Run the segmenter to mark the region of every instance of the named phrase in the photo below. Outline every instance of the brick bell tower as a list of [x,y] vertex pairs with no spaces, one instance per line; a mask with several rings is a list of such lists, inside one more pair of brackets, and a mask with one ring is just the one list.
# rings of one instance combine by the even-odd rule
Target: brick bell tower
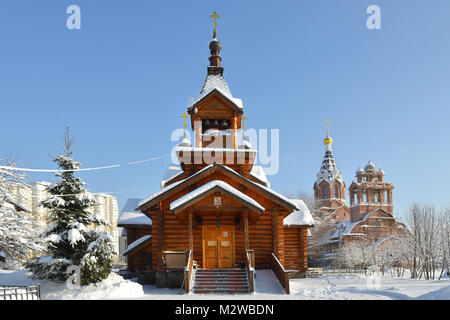
[[[338,208],[345,207],[346,202],[345,197],[346,186],[341,173],[337,167],[332,152],[332,146],[333,140],[329,135],[328,120],[327,118],[327,135],[323,142],[325,146],[325,153],[322,164],[313,188],[314,188],[315,211],[323,211],[327,212],[334,211]],[[342,218],[347,218],[345,214]]]
[[384,181],[385,172],[381,168],[377,170],[375,165],[370,159],[364,170],[360,168],[356,171],[357,182],[352,182],[349,188],[350,198],[351,221],[353,222],[361,220],[368,213],[377,209],[382,209],[393,216],[393,201],[392,192],[394,188],[394,184]]

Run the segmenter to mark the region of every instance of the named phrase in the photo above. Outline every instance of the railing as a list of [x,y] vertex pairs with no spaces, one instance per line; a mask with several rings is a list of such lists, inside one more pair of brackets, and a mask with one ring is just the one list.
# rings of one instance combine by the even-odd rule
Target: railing
[[255,265],[255,258],[254,251],[252,250],[246,250],[245,258],[247,273],[249,284],[250,293],[254,293],[254,285]]
[[117,275],[121,276],[125,279],[130,279],[137,278],[138,276],[137,272],[134,272],[123,269],[122,269],[115,272]]
[[193,268],[193,259],[192,250],[186,250],[186,264],[184,274],[185,272],[185,277],[184,281],[185,287],[185,292],[188,293],[190,292],[192,282]]
[[286,294],[290,294],[289,281],[289,276],[290,272],[286,271],[276,256],[272,253],[270,261],[271,267],[274,273],[278,279],[280,283],[285,290]]
[[32,286],[20,286],[4,285],[0,285],[0,300],[40,300],[40,285]]

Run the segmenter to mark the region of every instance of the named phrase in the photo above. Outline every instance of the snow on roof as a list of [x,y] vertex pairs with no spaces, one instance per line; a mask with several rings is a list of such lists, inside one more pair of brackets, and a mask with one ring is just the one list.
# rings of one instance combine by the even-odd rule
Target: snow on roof
[[201,93],[207,92],[209,90],[215,88],[221,89],[223,92],[230,96],[232,96],[229,88],[225,79],[222,75],[208,75],[206,79],[202,88]]
[[0,191],[1,191],[1,195],[4,196],[5,200],[16,208],[16,210],[21,211],[23,211],[27,213],[31,213],[31,211],[26,208],[15,201],[11,195],[5,190],[2,188]]
[[258,165],[253,165],[252,168],[251,172],[250,170],[250,175],[256,178],[262,182],[268,187],[270,187],[270,183],[267,178],[264,171],[262,166]]
[[183,174],[183,171],[179,165],[174,165],[170,164],[167,168],[161,181],[161,186],[162,188],[165,187],[166,182],[171,180],[177,176]]
[[335,180],[338,180],[339,182],[343,182],[343,179],[342,174],[338,169],[335,162],[331,149],[331,145],[327,145],[326,148],[327,148],[322,163],[320,170],[320,171],[317,175],[316,182],[319,186],[322,181],[326,181],[330,183]]
[[162,194],[173,188],[183,182],[196,176],[202,172],[203,172],[213,166],[213,164],[211,164],[187,178],[174,183],[164,187],[158,191],[152,194],[139,202],[137,207],[136,208],[141,206],[146,203],[152,200]]
[[198,197],[212,189],[218,187],[230,193],[257,208],[262,211],[266,210],[260,204],[248,196],[239,191],[231,186],[227,183],[223,181],[219,180],[214,180],[200,187],[180,198],[174,201],[170,205],[170,210],[174,210],[192,200]]
[[210,93],[215,90],[219,91],[220,93],[236,105],[239,109],[243,109],[242,100],[238,98],[234,98],[231,93],[229,88],[223,76],[221,75],[208,75],[202,88],[201,93],[197,97],[191,98],[188,104],[188,108],[190,108]]
[[152,235],[146,235],[142,237],[131,243],[128,247],[123,253],[123,255],[127,255],[129,253],[134,249],[139,246],[139,245],[152,238]]
[[[238,173],[234,170],[226,166],[219,164],[210,164],[201,170],[192,175],[185,179],[174,183],[167,186],[147,197],[143,200],[138,203],[139,208],[140,207],[145,204],[175,187],[180,184],[188,180],[189,180],[203,172],[216,165],[221,167],[236,175],[241,177],[254,186],[258,188],[262,189],[280,199],[294,207],[295,210],[300,210],[296,202],[289,199],[266,186],[260,184],[247,179]],[[206,150],[200,148],[198,150]]]
[[391,235],[389,236],[388,236],[378,240],[374,243],[374,247],[377,248],[379,246],[384,242],[392,239],[395,240],[399,240],[399,238],[395,236]]
[[135,199],[131,198],[133,199],[128,199],[123,208],[119,216],[118,221],[118,225],[147,225],[152,226],[152,220],[141,212],[135,211],[135,209],[138,205],[140,199]]
[[6,258],[6,254],[2,251],[0,251],[0,257]]
[[352,233],[355,226],[361,223],[366,221],[369,216],[381,208],[377,208],[365,214],[364,219],[351,223],[350,219],[346,219],[342,222],[336,224],[336,230],[331,230],[327,233],[318,241],[317,245],[321,245],[327,243],[334,242],[333,239],[339,239],[340,235],[342,236],[357,236],[364,235],[361,233]]
[[[358,224],[367,220],[370,215],[379,210],[383,210],[381,208],[377,208],[365,214],[364,218],[361,220],[351,223],[349,218],[345,220],[341,223],[337,224],[337,228],[341,225],[345,226],[344,227],[344,231],[340,231],[342,232],[342,236],[347,235],[352,235],[350,234],[357,235],[352,233],[353,228]],[[339,229],[337,229],[333,235],[332,237],[334,238],[338,238],[339,236]]]
[[306,205],[302,200],[298,199],[292,199],[293,202],[294,200],[299,208],[299,210],[295,210],[291,214],[284,218],[283,223],[284,225],[291,226],[305,225],[312,226],[314,225],[314,220],[309,210]]

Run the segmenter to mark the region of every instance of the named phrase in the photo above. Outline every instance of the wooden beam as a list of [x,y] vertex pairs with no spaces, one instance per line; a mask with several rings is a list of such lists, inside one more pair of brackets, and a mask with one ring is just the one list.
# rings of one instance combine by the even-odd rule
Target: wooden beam
[[232,119],[233,138],[233,140],[234,149],[237,149],[237,137],[238,123],[238,117],[236,114]]
[[157,217],[157,228],[158,240],[157,265],[157,269],[158,271],[162,271],[164,270],[163,259],[164,237],[164,212],[162,211],[160,206],[158,206]]
[[189,240],[189,246],[190,250],[193,250],[194,246],[193,233],[193,208],[189,209],[188,216]]
[[279,250],[279,240],[278,221],[279,209],[277,204],[275,204],[275,205],[272,212],[272,230],[273,248],[273,252],[275,256],[276,256],[278,260],[280,255]]
[[244,226],[244,237],[245,251],[249,250],[249,229],[248,214],[248,210],[246,210],[243,212]]

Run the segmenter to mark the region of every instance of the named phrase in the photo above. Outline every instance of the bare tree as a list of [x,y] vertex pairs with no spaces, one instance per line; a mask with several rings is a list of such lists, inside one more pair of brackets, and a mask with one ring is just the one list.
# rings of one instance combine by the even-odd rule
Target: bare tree
[[5,258],[7,267],[20,267],[26,260],[28,256],[38,253],[42,248],[38,236],[38,231],[32,218],[21,207],[9,190],[16,188],[20,189],[25,186],[25,174],[15,169],[16,165],[16,160],[8,156],[0,160],[2,167],[0,170],[0,251]]

